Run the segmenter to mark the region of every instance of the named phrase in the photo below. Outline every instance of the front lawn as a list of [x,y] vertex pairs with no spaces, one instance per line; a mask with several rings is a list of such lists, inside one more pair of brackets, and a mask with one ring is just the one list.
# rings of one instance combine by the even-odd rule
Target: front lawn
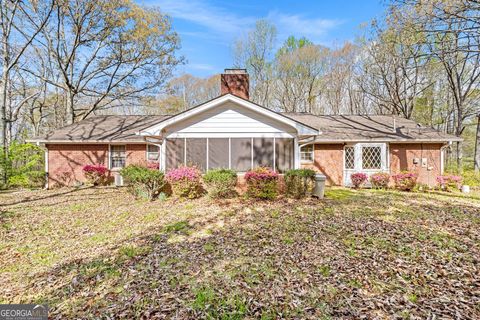
[[53,317],[62,318],[214,318],[232,319],[249,318],[275,319],[280,318],[324,319],[345,318],[404,318],[408,319],[443,318],[480,318],[480,200],[446,195],[364,190],[330,189],[322,202],[312,199],[296,201],[283,199],[272,202],[258,202],[241,199],[214,201],[206,197],[196,200],[136,201],[120,188],[87,188],[0,193],[0,303],[48,303]]

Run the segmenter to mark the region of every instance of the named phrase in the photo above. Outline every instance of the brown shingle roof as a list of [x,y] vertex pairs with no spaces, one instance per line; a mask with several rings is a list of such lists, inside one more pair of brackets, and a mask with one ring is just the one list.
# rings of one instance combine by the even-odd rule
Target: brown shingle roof
[[144,137],[135,134],[140,130],[153,125],[169,117],[170,116],[159,116],[155,115],[151,116],[138,116],[104,115],[102,116],[97,116],[86,119],[74,124],[57,129],[44,136],[36,137],[28,140],[32,142],[97,142],[144,142]]
[[395,131],[393,123],[394,116],[376,115],[371,116],[353,115],[323,116],[318,116],[306,113],[283,113],[287,116],[311,126],[319,130],[323,133],[318,136],[315,141],[322,142],[326,142],[375,141],[402,141],[411,142],[420,141],[425,142],[436,141],[441,142],[462,140],[455,136],[442,133],[432,128],[419,125],[417,122],[403,118],[395,117]]
[[[457,137],[439,132],[432,128],[420,126],[414,121],[396,117],[396,131],[393,130],[393,116],[366,116],[354,115],[332,116],[318,116],[306,113],[281,113],[292,119],[317,129],[322,133],[315,140],[321,142],[383,141],[432,142],[459,141]],[[105,115],[92,117],[74,124],[56,130],[44,136],[36,137],[29,140],[31,142],[46,142],[53,143],[76,142],[124,142],[128,143],[143,142],[144,138],[135,133],[151,126],[169,117],[170,116],[133,116]]]

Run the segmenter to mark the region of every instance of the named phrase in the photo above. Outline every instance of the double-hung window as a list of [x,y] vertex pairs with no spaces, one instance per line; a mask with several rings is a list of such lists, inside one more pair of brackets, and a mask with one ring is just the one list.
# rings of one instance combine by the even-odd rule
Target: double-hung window
[[125,167],[126,157],[126,150],[125,145],[111,145],[110,148],[110,168],[121,168]]
[[151,161],[158,162],[159,160],[159,148],[158,146],[149,144],[148,146],[147,144],[147,161]]
[[300,150],[300,154],[301,160],[303,162],[312,162],[314,159],[314,145],[305,145],[307,146],[303,146]]

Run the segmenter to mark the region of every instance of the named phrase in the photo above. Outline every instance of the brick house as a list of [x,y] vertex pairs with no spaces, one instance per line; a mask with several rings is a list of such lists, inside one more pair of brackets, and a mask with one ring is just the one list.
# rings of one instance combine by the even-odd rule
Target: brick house
[[87,164],[102,164],[108,167],[114,176],[123,167],[129,164],[144,164],[148,162],[158,162],[160,170],[167,170],[186,164],[195,164],[204,171],[215,168],[231,168],[241,173],[255,166],[269,166],[281,173],[288,169],[304,167],[311,168],[326,175],[328,185],[350,185],[350,175],[355,172],[364,172],[370,174],[377,172],[389,172],[393,174],[406,170],[418,172],[420,183],[434,185],[436,176],[443,173],[445,146],[460,139],[396,116],[364,116],[360,115],[320,116],[307,113],[282,113],[267,109],[248,100],[249,96],[248,75],[244,70],[227,69],[221,77],[221,93],[219,97],[173,116],[131,116],[109,115],[95,116],[71,125],[61,128],[41,137],[36,137],[28,140],[45,146],[46,156],[47,187],[59,184],[72,184],[83,181],[82,167]]

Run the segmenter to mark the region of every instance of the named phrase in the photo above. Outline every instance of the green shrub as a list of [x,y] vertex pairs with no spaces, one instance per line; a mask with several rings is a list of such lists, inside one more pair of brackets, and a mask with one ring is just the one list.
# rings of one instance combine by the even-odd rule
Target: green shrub
[[164,188],[165,184],[164,174],[162,171],[149,169],[148,168],[136,165],[129,165],[121,170],[120,173],[128,186],[128,190],[136,197],[145,198],[151,201],[157,197]]
[[192,199],[200,197],[203,193],[203,190],[201,182],[201,173],[199,169],[194,166],[182,166],[175,169],[170,170],[166,175],[166,179],[170,184],[174,194],[179,197],[182,197]]
[[287,195],[297,199],[304,197],[312,190],[314,183],[315,171],[310,169],[293,169],[291,170],[287,170],[284,176],[286,188]]
[[259,167],[249,171],[245,174],[245,178],[247,186],[247,196],[252,198],[263,199],[276,199],[278,192],[278,174],[269,168],[263,167]]
[[17,187],[32,188],[43,187],[45,182],[44,161],[44,150],[40,147],[30,143],[22,143],[15,141],[11,143],[8,149],[8,154],[6,158],[0,147],[0,180],[6,175],[7,183],[6,187]]
[[214,170],[210,170],[203,176],[203,180],[207,188],[208,194],[213,198],[226,198],[234,196],[236,194],[235,189],[237,182],[237,174],[234,170],[226,169],[216,169]]

